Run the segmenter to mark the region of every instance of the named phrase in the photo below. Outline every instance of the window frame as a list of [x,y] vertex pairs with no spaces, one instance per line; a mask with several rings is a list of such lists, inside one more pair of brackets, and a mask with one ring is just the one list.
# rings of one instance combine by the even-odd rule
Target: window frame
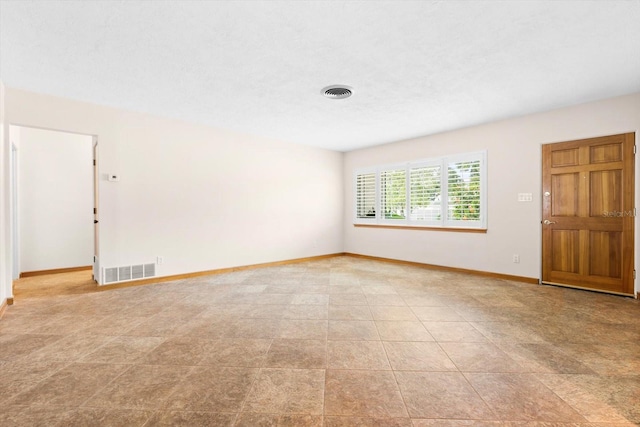
[[[486,230],[487,226],[487,150],[478,151],[407,162],[382,165],[354,170],[353,181],[354,225],[360,225],[392,227],[419,229],[445,229],[477,231]],[[456,220],[448,218],[449,198],[448,186],[449,176],[449,165],[455,163],[472,162],[479,161],[479,171],[480,211],[478,220]],[[411,220],[411,171],[416,168],[440,166],[440,220]],[[404,170],[406,195],[405,202],[405,219],[385,219],[381,209],[382,173],[395,170]],[[358,218],[357,206],[358,200],[357,180],[359,175],[375,173],[375,217],[369,218]]]

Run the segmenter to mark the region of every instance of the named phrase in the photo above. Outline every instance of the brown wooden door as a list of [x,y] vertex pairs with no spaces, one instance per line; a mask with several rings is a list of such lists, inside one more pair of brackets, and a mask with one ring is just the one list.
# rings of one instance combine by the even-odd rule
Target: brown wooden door
[[633,295],[634,277],[634,133],[624,134],[544,145],[542,149],[543,210],[542,239],[542,282],[629,295]]

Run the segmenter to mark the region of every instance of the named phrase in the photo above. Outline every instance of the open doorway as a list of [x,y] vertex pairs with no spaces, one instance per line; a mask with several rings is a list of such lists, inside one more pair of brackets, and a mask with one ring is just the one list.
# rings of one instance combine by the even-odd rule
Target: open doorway
[[97,268],[97,195],[95,155],[97,142],[96,136],[21,126],[10,126],[12,179],[14,263],[13,267],[14,295],[18,300],[21,296],[40,296],[76,293],[82,289],[95,288],[94,273]]

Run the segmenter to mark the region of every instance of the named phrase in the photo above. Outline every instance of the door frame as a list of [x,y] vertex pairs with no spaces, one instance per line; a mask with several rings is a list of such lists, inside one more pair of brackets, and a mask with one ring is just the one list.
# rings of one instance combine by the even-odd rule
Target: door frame
[[97,283],[99,283],[99,230],[99,200],[98,196],[99,192],[99,178],[98,159],[99,155],[98,144],[98,137],[92,134],[93,179],[93,204],[94,226],[94,250],[92,270],[92,279]]
[[[19,227],[20,223],[18,197],[19,199],[18,165],[19,147],[15,147],[12,140],[10,142],[11,146],[10,167],[12,179],[9,196],[10,204],[10,210],[13,216],[11,223],[11,233],[13,237],[11,243],[11,251],[13,260],[11,268],[11,276],[13,280],[17,279],[20,274],[20,267],[18,263],[20,258],[20,238]],[[98,220],[99,182],[98,145],[98,135],[55,128],[42,127],[16,123],[7,123],[9,129],[12,127],[27,128],[78,135],[88,136],[92,138],[93,176],[93,192],[94,220]],[[93,280],[99,284],[98,277],[95,273],[99,271],[99,228],[97,223],[94,223],[94,242],[93,269],[94,275]],[[15,171],[15,178],[12,176]],[[13,154],[15,149],[15,157]]]
[[20,271],[20,237],[19,228],[20,224],[19,219],[19,201],[18,197],[19,193],[18,172],[19,155],[18,148],[12,140],[10,140],[11,153],[10,162],[10,176],[11,182],[10,186],[11,222],[11,231],[13,247],[13,253],[12,272],[11,279],[15,280],[19,278]]
[[636,223],[636,209],[635,204],[638,197],[636,193],[640,188],[636,183],[636,152],[638,133],[634,130],[631,131],[610,133],[606,135],[587,137],[562,141],[557,141],[541,144],[541,161],[540,165],[541,175],[540,179],[541,187],[541,197],[544,198],[544,157],[543,150],[544,146],[569,142],[597,139],[618,135],[630,136],[633,147],[633,156],[631,169],[631,176],[629,180],[632,186],[631,193],[633,208],[633,227],[630,233],[632,242],[631,246],[632,250],[631,258],[631,271],[632,293],[624,293],[574,285],[554,282],[544,280],[544,269],[545,265],[544,246],[544,223],[545,217],[544,204],[544,200],[541,200],[540,240],[541,244],[540,277],[539,283],[545,285],[557,286],[615,295],[630,297],[640,299],[640,290],[636,290],[636,259],[637,254],[636,247],[636,234],[639,230]]

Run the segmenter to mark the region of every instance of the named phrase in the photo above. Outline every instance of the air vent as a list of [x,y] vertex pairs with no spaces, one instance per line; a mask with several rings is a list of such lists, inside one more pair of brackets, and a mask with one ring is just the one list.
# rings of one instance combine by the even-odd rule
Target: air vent
[[127,266],[125,267],[119,267],[118,270],[118,277],[119,281],[131,280],[131,266]]
[[140,279],[144,277],[143,274],[143,265],[135,265],[133,266],[132,267],[132,279]]
[[152,264],[144,264],[105,268],[103,270],[103,284],[108,284],[133,280],[151,277],[155,277],[156,273],[155,268],[155,264],[151,263]]
[[331,99],[344,99],[350,97],[352,94],[352,88],[342,85],[334,85],[327,87],[322,90],[324,96]]
[[155,264],[151,263],[152,264],[145,264],[144,267],[144,277],[151,277],[155,276]]
[[119,268],[116,267],[112,268],[105,268],[104,271],[104,276],[103,283],[110,283],[117,282],[118,280],[118,269]]

